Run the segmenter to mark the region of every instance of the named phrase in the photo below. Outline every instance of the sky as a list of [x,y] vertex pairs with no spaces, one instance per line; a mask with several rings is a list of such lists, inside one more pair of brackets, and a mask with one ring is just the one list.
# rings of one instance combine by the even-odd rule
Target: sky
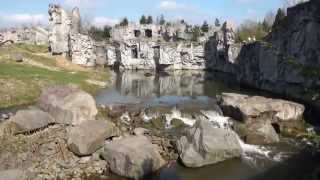
[[215,18],[219,18],[221,21],[228,20],[232,21],[236,24],[239,24],[245,20],[262,20],[266,13],[270,11],[274,11],[283,5],[283,0],[0,0],[1,4],[0,9],[0,27],[8,27],[26,25],[47,25],[48,19],[48,5],[51,3],[56,3],[61,5],[65,8],[69,10],[76,6],[80,8],[81,16],[92,24],[98,26],[111,25],[116,23],[125,16],[131,21],[138,21],[142,14],[151,15],[155,17],[163,14],[166,19],[169,20],[183,19],[192,24],[202,24],[202,22],[206,20],[210,23],[214,22]]

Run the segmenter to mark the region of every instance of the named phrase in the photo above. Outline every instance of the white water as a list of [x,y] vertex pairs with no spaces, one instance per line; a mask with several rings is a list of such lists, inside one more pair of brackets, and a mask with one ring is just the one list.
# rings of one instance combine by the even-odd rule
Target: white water
[[[166,122],[167,128],[171,128],[171,121],[174,119],[178,119],[182,121],[187,125],[189,126],[193,126],[197,119],[202,118],[204,118],[212,122],[215,127],[227,129],[233,131],[231,127],[232,127],[233,123],[229,117],[221,116],[218,112],[214,111],[199,111],[202,113],[193,118],[188,118],[183,115],[183,113],[175,108],[173,108],[171,112],[171,113],[166,114],[162,114],[165,116],[167,123]],[[260,157],[275,161],[281,161],[285,154],[281,153],[276,154],[272,157],[271,155],[272,151],[263,146],[261,146],[246,144],[238,135],[237,137],[240,145],[243,151],[242,158],[244,160],[254,165],[255,163],[255,158],[253,157]],[[156,114],[146,115],[144,112],[143,118],[146,123],[157,116]]]

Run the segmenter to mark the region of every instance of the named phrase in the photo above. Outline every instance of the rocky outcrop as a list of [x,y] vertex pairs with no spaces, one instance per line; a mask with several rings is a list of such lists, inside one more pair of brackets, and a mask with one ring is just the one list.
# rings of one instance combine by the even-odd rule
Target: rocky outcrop
[[70,51],[69,47],[70,47],[69,43],[70,39],[70,33],[72,26],[72,20],[70,17],[69,13],[62,8],[58,5],[52,4],[50,4],[48,14],[49,12],[49,44],[52,54],[62,54],[66,56],[69,56]]
[[11,123],[14,128],[12,133],[14,134],[30,132],[44,128],[51,124],[55,123],[54,122],[53,118],[47,113],[37,109],[32,109],[28,110],[22,110],[17,112],[14,116],[10,118],[9,123]]
[[168,44],[164,44],[160,45],[159,51],[158,64],[158,69],[165,70],[175,70],[179,69],[181,70],[185,69],[192,70],[202,70],[208,68],[206,67],[207,63],[204,57],[204,45],[201,43],[194,43],[190,42],[188,43]]
[[118,52],[115,63],[118,64],[119,68],[122,69],[155,69],[156,67],[156,63],[154,59],[154,49],[155,43],[153,42],[137,42],[133,41],[131,42],[126,42],[120,43],[117,49]]
[[71,128],[68,137],[68,146],[70,150],[74,153],[79,156],[85,156],[93,154],[96,151],[104,145],[104,141],[108,138],[114,137],[120,135],[120,132],[116,126],[111,122],[107,121],[101,121],[86,121],[77,126]]
[[92,67],[96,65],[95,43],[93,39],[87,35],[81,33],[81,20],[80,13],[78,8],[73,8],[72,12],[68,12],[59,5],[51,4],[49,7],[49,43],[51,52],[55,55],[57,54],[66,56],[71,58],[73,63],[83,66],[88,67]]
[[205,56],[209,64],[208,63],[209,68],[216,70],[217,70],[228,73],[232,73],[235,72],[234,67],[237,62],[237,58],[239,53],[240,53],[241,45],[235,44],[235,30],[233,26],[232,26],[230,22],[225,22],[221,28],[221,31],[219,31],[215,32],[213,36],[209,38],[210,39],[206,42],[205,49],[206,51]]
[[[215,50],[207,54],[207,58],[212,59],[213,65],[210,67],[216,70],[228,73],[236,77],[237,81],[242,84],[260,89],[265,90],[284,95],[307,102],[320,108],[319,93],[318,93],[320,82],[319,77],[320,67],[319,50],[320,44],[318,40],[320,36],[319,10],[320,6],[318,0],[312,0],[287,9],[288,12],[286,17],[276,22],[271,32],[264,41],[245,44],[243,46],[232,44],[221,49],[225,51],[219,51],[219,43],[222,35],[212,39],[207,44],[209,49]],[[239,46],[239,49],[233,47]]]
[[39,27],[35,26],[37,27],[21,28],[16,28],[4,29],[0,30],[0,44],[10,41],[13,43],[20,43],[36,45],[47,45],[48,43],[48,31],[45,29],[41,27]]
[[114,141],[105,145],[104,150],[102,154],[103,158],[109,163],[111,171],[118,175],[130,178],[138,179],[146,175],[156,171],[160,169],[165,163],[165,162],[159,153],[157,149],[146,137],[142,136],[134,136],[132,137],[128,137]]
[[74,125],[78,125],[85,121],[94,120],[97,113],[97,109],[95,101],[93,97],[89,94],[76,88],[69,86],[56,86],[58,87],[53,87],[43,90],[39,100],[39,105],[42,109],[50,114],[54,118],[56,123],[69,124]]
[[70,37],[71,44],[71,48],[70,50],[72,59],[72,63],[87,67],[94,67],[96,64],[96,59],[97,59],[95,51],[95,43],[89,36],[78,33],[76,34],[72,34]]
[[280,141],[279,135],[277,133],[275,129],[272,125],[271,121],[267,120],[264,121],[256,122],[249,123],[251,124],[239,123],[235,123],[234,128],[235,132],[247,143],[249,144],[260,145],[276,143]]
[[270,121],[273,125],[277,127],[277,131],[281,132],[285,132],[292,131],[296,129],[298,130],[303,127],[303,116],[305,109],[303,105],[296,103],[288,101],[277,99],[271,99],[263,97],[257,96],[251,96],[229,93],[223,93],[221,97],[221,106],[226,116],[229,116],[235,119],[243,122],[248,125],[253,124],[259,122],[265,123],[265,121]]
[[187,131],[185,136],[181,137],[177,144],[180,156],[180,158],[185,166],[194,168],[217,163],[228,159],[240,157],[242,152],[242,150],[236,135],[233,131],[225,129],[220,128],[216,128],[207,120],[198,120],[192,128]]

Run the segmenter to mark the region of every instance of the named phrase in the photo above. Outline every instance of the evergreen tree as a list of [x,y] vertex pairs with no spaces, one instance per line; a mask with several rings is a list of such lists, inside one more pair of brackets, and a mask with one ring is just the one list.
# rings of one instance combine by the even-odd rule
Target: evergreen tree
[[218,18],[216,18],[215,21],[215,25],[216,27],[220,27],[221,26],[220,22]]
[[198,40],[201,35],[201,30],[199,26],[194,26],[192,30],[192,41],[198,41]]
[[146,16],[144,15],[142,15],[140,19],[140,24],[146,24],[147,22]]
[[149,15],[146,21],[146,24],[153,24],[153,19],[151,15]]
[[277,12],[277,14],[275,18],[274,27],[279,25],[282,20],[286,17],[285,11],[283,9],[279,8]]
[[204,20],[204,22],[201,28],[202,32],[208,32],[209,30],[209,25],[206,20],[205,22]]
[[264,19],[263,24],[262,22],[262,27],[265,32],[269,32],[271,29],[271,27],[270,27],[268,22]]
[[160,25],[164,25],[166,23],[163,13],[160,17],[159,25],[160,23]]
[[126,17],[120,22],[120,26],[128,26],[129,23],[127,17]]
[[103,38],[110,38],[111,36],[111,30],[112,28],[111,27],[106,25],[105,27],[104,25],[103,32]]

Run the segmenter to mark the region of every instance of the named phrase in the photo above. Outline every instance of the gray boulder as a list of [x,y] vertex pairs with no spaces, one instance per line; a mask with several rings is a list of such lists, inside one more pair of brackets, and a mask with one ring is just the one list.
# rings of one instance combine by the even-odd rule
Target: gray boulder
[[159,153],[155,145],[152,144],[146,137],[142,136],[132,136],[134,137],[129,137],[115,141],[105,145],[104,151],[102,154],[103,158],[109,163],[111,171],[121,176],[137,179],[160,169],[165,163],[165,162]]
[[40,129],[46,127],[51,124],[54,123],[54,120],[49,114],[38,109],[31,109],[29,110],[22,110],[18,111],[13,117],[12,116],[8,123],[10,123],[14,128],[13,132],[11,133],[15,134],[29,132]]
[[256,122],[249,125],[242,123],[236,123],[235,128],[235,130],[244,141],[249,144],[261,145],[275,143],[279,142],[279,136],[272,125],[270,121],[262,121],[260,122]]
[[277,126],[280,132],[284,132],[289,131],[295,129],[303,129],[303,116],[305,109],[303,105],[296,103],[284,100],[278,99],[272,99],[259,96],[250,96],[238,94],[230,93],[222,93],[221,100],[220,104],[223,110],[225,116],[229,116],[235,119],[243,122],[250,125],[251,124],[258,121],[270,121],[273,125]]
[[44,90],[40,96],[39,105],[42,109],[49,113],[55,119],[57,123],[65,124],[78,125],[85,121],[90,120],[94,120],[97,114],[97,110],[96,103],[93,97],[89,94],[83,91],[71,86],[55,86],[57,87],[52,87]]
[[225,160],[233,158],[240,157],[242,153],[242,149],[236,134],[233,131],[224,129],[216,128],[209,121],[205,120],[198,120],[191,129],[186,132],[186,135],[180,138],[177,143],[178,150],[183,164],[188,167],[195,168],[217,163]]
[[6,170],[0,171],[0,180],[31,180],[35,177],[33,177],[28,173],[22,170],[16,169],[9,169],[11,170]]
[[68,148],[74,153],[79,156],[84,156],[93,154],[95,152],[104,145],[104,141],[108,138],[116,136],[119,136],[120,132],[116,126],[111,122],[107,121],[102,121],[98,120],[100,121],[86,121],[77,126],[71,128],[68,138]]

